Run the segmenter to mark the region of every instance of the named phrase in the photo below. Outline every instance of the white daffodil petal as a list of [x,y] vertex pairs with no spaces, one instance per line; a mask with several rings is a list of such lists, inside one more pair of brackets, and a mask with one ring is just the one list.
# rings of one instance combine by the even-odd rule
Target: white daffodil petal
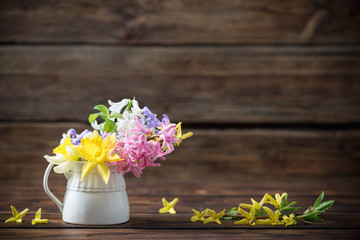
[[74,161],[70,160],[67,161],[61,164],[54,168],[54,171],[57,173],[65,173],[71,170],[74,164]]
[[86,133],[83,137],[84,138],[82,139],[87,138],[91,139],[93,136],[93,132],[89,131],[91,132]]
[[69,146],[66,146],[67,155],[72,158],[76,157],[75,156],[74,152],[71,146],[67,145]]
[[58,153],[57,152],[55,156],[51,156],[45,155],[44,158],[50,163],[54,163],[52,164],[58,165],[66,161],[68,159],[63,155]]

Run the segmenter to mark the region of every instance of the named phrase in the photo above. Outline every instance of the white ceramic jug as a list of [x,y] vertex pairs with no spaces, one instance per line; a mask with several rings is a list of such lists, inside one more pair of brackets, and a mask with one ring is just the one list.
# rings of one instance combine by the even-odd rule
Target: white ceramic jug
[[55,203],[59,208],[62,213],[62,220],[68,223],[79,224],[104,225],[117,224],[127,222],[129,219],[129,204],[126,189],[126,184],[122,174],[117,172],[114,166],[108,166],[111,172],[109,180],[106,185],[98,173],[96,167],[89,172],[81,182],[81,171],[82,167],[85,162],[80,161],[75,163],[73,169],[68,173],[64,175],[68,178],[67,189],[65,194],[63,203],[57,198],[52,193],[48,187],[48,179],[50,172],[54,165],[55,164],[50,163],[45,172],[43,182],[44,189],[46,193]]

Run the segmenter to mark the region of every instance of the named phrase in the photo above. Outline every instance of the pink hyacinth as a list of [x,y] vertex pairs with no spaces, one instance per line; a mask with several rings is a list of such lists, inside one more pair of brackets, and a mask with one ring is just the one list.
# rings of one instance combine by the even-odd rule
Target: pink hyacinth
[[153,162],[158,158],[165,159],[163,156],[166,154],[161,150],[159,142],[155,140],[148,140],[143,132],[142,134],[138,135],[137,134],[133,135],[126,134],[123,138],[118,141],[116,151],[120,156],[124,160],[120,162],[110,163],[118,166],[118,170],[124,174],[128,172],[133,172],[134,175],[138,177],[142,174],[142,170],[149,166],[157,167],[161,164]]
[[168,154],[175,150],[173,144],[177,143],[180,140],[175,136],[176,132],[176,128],[175,130],[176,124],[172,124],[167,121],[166,120],[164,124],[162,121],[159,125],[160,129],[162,130],[158,132],[159,139],[160,138],[163,142],[161,148]]
[[137,118],[136,117],[135,124],[134,128],[130,130],[131,133],[135,133],[135,134],[137,133],[152,134],[151,130],[143,126],[139,118]]

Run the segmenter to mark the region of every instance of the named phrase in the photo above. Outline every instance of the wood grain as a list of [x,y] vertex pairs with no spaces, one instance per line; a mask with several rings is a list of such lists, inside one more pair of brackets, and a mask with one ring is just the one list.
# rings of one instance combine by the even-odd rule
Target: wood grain
[[0,120],[45,121],[86,121],[94,106],[100,103],[107,104],[108,99],[117,100],[134,97],[160,115],[165,112],[175,121],[181,121],[191,124],[215,123],[276,124],[288,123],[303,124],[342,124],[360,122],[360,66],[359,49],[355,47],[255,47],[201,47],[197,48],[189,47],[111,47],[27,46],[2,46],[0,50]]
[[[186,141],[165,161],[160,161],[163,167],[146,169],[144,177],[147,181],[165,179],[169,181],[240,181],[245,178],[250,179],[265,179],[274,178],[278,179],[322,177],[329,178],[357,176],[360,172],[359,158],[360,132],[355,130],[323,130],[319,131],[255,129],[245,130],[234,129],[222,130],[215,130],[185,129],[184,132],[191,130],[195,133],[193,137]],[[41,179],[47,164],[42,155],[51,154],[53,148],[57,146],[63,132],[72,127],[79,131],[89,126],[85,124],[65,123],[60,124],[54,123],[0,123],[0,145],[1,179],[10,179],[15,175],[20,179]],[[129,175],[129,181],[136,180]]]
[[229,1],[213,0],[209,1],[199,0],[166,0],[146,1],[142,0],[104,1],[38,1],[34,2],[8,0],[0,3],[0,42],[33,43],[86,43],[109,44],[276,44],[333,43],[359,43],[360,37],[360,32],[358,28],[360,21],[359,11],[360,5],[358,1],[348,0],[323,1],[305,0],[301,1],[293,0],[286,1],[276,0],[267,1],[257,0],[248,0],[244,1],[236,0]]
[[[175,183],[159,182],[155,183],[143,182],[139,188],[139,183],[127,183],[130,205],[130,221],[122,225],[102,226],[75,225],[64,223],[61,219],[61,214],[54,203],[47,197],[42,189],[41,181],[28,181],[26,185],[24,181],[14,180],[0,181],[1,188],[8,194],[0,194],[0,234],[4,240],[17,237],[34,238],[54,236],[53,238],[68,236],[75,239],[85,236],[89,238],[112,238],[120,235],[124,238],[137,239],[149,235],[150,239],[194,237],[209,238],[231,238],[242,236],[249,238],[255,236],[261,239],[271,239],[279,234],[279,238],[286,238],[306,239],[315,237],[329,239],[343,237],[347,239],[354,239],[359,233],[359,224],[356,213],[360,210],[357,201],[360,193],[356,182],[312,181],[291,182],[269,181],[265,182],[257,181],[237,183],[203,183],[199,184],[189,183]],[[288,191],[290,201],[296,200],[299,206],[307,207],[316,199],[321,187],[325,191],[325,200],[335,200],[333,207],[324,214],[325,222],[316,222],[310,225],[299,224],[288,228],[276,226],[264,226],[234,225],[232,221],[222,220],[222,225],[197,223],[190,222],[190,218],[193,214],[191,208],[202,209],[207,207],[218,211],[224,208],[228,209],[242,202],[249,202],[251,197],[258,199],[266,192],[272,193]],[[10,216],[11,210],[6,208],[15,201],[18,209],[28,207],[31,211],[25,216],[23,224],[6,224],[2,221]],[[158,214],[158,210],[161,206],[161,197],[171,198],[178,196],[180,200],[176,206],[177,215]],[[42,207],[42,216],[50,219],[49,224],[31,226],[30,221],[38,207]],[[60,182],[50,182],[55,185],[50,187],[57,196],[60,192],[64,193],[65,184]]]
[[303,230],[285,229],[287,230],[280,229],[252,230],[230,229],[225,231],[213,230],[210,229],[205,231],[203,229],[199,230],[161,230],[163,231],[147,229],[142,230],[136,229],[107,229],[45,229],[5,229],[2,233],[6,239],[17,239],[22,238],[31,239],[48,238],[61,240],[65,238],[78,239],[114,239],[121,236],[121,239],[152,239],[156,240],[161,239],[182,239],[186,238],[197,239],[203,239],[204,237],[207,239],[237,239],[241,238],[250,239],[310,239],[314,238],[319,239],[326,237],[326,239],[338,239],[340,238],[352,240],[351,239],[357,240],[360,233],[359,230],[320,229]]

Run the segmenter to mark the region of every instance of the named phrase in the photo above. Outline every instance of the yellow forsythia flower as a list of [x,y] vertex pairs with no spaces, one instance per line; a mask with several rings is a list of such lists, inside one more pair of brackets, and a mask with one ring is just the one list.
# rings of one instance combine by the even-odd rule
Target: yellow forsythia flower
[[15,207],[11,205],[11,207],[10,205],[12,211],[13,217],[10,218],[5,221],[5,223],[9,223],[13,222],[22,223],[22,218],[26,215],[29,210],[28,208],[25,209],[21,212],[19,214]]
[[162,198],[162,202],[164,207],[160,209],[159,208],[159,213],[165,213],[176,214],[176,212],[174,208],[174,207],[179,200],[177,197],[170,202],[170,203],[164,198]]
[[47,219],[41,219],[41,208],[38,208],[40,209],[36,212],[35,217],[36,218],[32,220],[32,225],[46,223],[48,223],[49,220]]

